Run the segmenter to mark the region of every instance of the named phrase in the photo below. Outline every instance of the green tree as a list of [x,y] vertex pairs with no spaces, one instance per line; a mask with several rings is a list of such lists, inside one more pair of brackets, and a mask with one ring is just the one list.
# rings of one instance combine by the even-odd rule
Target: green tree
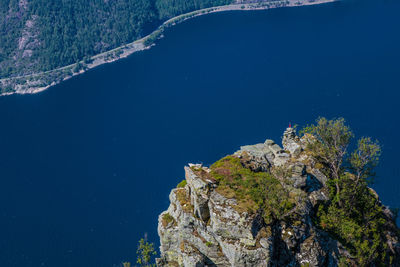
[[340,240],[353,255],[357,266],[387,266],[391,264],[392,253],[388,248],[385,232],[396,232],[395,221],[388,222],[384,214],[382,206],[375,192],[368,186],[375,176],[375,168],[378,164],[381,153],[381,148],[378,141],[373,141],[368,137],[364,137],[358,140],[356,148],[349,156],[347,150],[353,135],[351,129],[346,125],[344,119],[328,120],[324,118],[318,118],[316,125],[307,126],[303,131],[304,137],[308,142],[307,148],[309,153],[315,161],[323,166],[328,179],[327,183],[330,194],[330,200],[320,205],[316,214],[316,220],[319,226]]
[[[378,164],[381,153],[381,148],[378,141],[373,141],[368,137],[363,137],[358,141],[358,145],[356,150],[352,153],[349,160],[351,168],[355,176],[356,182],[356,186],[363,178],[368,183],[372,182],[372,178],[374,178],[375,174],[374,169]],[[365,179],[369,179],[368,181]]]
[[145,238],[140,239],[138,246],[137,253],[136,251],[137,257],[137,262],[140,266],[151,267],[156,266],[156,265],[151,263],[152,259],[152,257],[156,255],[157,254],[154,248],[154,244],[147,241],[147,237],[145,234]]
[[353,134],[349,127],[345,124],[345,120],[342,118],[332,120],[328,120],[325,118],[319,118],[316,125],[309,125],[302,130],[302,134],[310,134],[313,138],[308,143],[307,147],[317,161],[326,167],[328,171],[328,175],[332,177],[336,187],[336,195],[340,205],[340,177],[343,170],[342,166],[350,141],[353,136]]

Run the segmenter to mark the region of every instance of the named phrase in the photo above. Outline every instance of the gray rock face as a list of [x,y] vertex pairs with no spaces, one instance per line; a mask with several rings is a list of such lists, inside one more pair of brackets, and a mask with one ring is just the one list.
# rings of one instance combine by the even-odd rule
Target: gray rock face
[[301,143],[299,138],[296,134],[296,132],[294,128],[290,127],[286,129],[283,135],[282,144],[285,150],[289,151],[291,154],[298,155],[302,150]]
[[205,181],[201,179],[197,179],[197,178],[193,172],[189,167],[185,167],[186,178],[188,187],[190,190],[189,195],[190,193],[190,200],[194,207],[194,213],[196,217],[200,218],[203,222],[207,222],[210,217],[210,211],[208,205],[209,198],[208,194],[213,186],[213,182],[205,180]]
[[323,266],[338,266],[338,260],[345,251],[341,244],[336,241],[329,238],[327,234],[321,232],[317,232],[311,234],[308,238],[301,243],[300,248],[300,253],[296,254],[296,259],[300,265],[313,266],[320,266],[324,264]]
[[279,166],[284,165],[288,161],[290,156],[277,144],[272,140],[268,139],[262,144],[243,146],[234,154],[240,157],[245,154],[249,156],[252,160],[252,161],[257,163],[262,167],[266,170],[272,165]]
[[[159,216],[159,223],[158,230],[161,240],[161,247],[162,257],[157,262],[161,266],[266,266],[270,257],[271,243],[268,239],[263,240],[263,246],[255,247],[260,242],[257,238],[257,234],[263,226],[263,222],[259,215],[248,216],[238,213],[233,207],[237,202],[233,199],[228,199],[213,190],[215,184],[211,181],[206,181],[195,174],[191,168],[186,167],[185,172],[188,183],[184,189],[173,189],[170,195],[170,207]],[[183,193],[189,195],[190,203],[194,206],[193,213],[184,208],[177,196]],[[174,223],[167,224],[165,215],[173,217]]]
[[[214,190],[215,186],[212,181],[205,181],[200,177],[189,167],[185,167],[186,178],[188,182],[186,187],[172,190],[170,197],[171,204],[168,209],[159,216],[158,232],[161,239],[161,257],[158,261],[158,266],[268,266],[283,266],[282,263],[290,263],[294,266],[307,263],[311,266],[318,266],[329,255],[331,261],[335,264],[340,254],[331,251],[339,251],[333,240],[322,241],[309,232],[316,231],[307,217],[307,208],[300,213],[306,223],[294,226],[283,223],[273,226],[272,230],[265,224],[261,216],[257,214],[250,215],[245,212],[241,213],[235,210],[236,200],[226,198]],[[187,196],[187,200],[193,205],[193,211],[186,209],[184,203],[179,199],[182,194]],[[172,221],[168,223],[165,218],[166,214],[172,217]],[[328,247],[324,242],[331,242]]]
[[293,186],[296,188],[305,188],[307,184],[307,179],[306,168],[304,164],[300,162],[297,162],[292,165],[291,166],[292,178],[291,176],[290,180],[293,181]]
[[[286,189],[295,195],[303,197],[290,212],[290,220],[283,220],[266,223],[261,215],[262,211],[250,213],[237,209],[237,200],[223,195],[218,190],[218,183],[211,177],[210,169],[199,164],[190,164],[185,169],[187,184],[184,188],[173,189],[170,194],[170,207],[159,216],[158,231],[160,238],[160,245],[161,256],[157,261],[158,266],[223,266],[242,267],[249,266],[337,266],[341,257],[350,255],[341,244],[316,227],[311,219],[317,205],[328,200],[328,191],[325,185],[327,177],[319,171],[303,152],[304,145],[291,127],[284,132],[283,143],[284,150],[272,140],[267,140],[263,143],[243,147],[233,155],[240,158],[242,165],[256,172],[269,172],[273,173],[275,169],[284,170],[284,180],[278,179]],[[387,238],[390,249],[394,251],[400,250],[400,245],[395,235],[389,233]],[[394,217],[388,208],[385,213],[388,218]]]

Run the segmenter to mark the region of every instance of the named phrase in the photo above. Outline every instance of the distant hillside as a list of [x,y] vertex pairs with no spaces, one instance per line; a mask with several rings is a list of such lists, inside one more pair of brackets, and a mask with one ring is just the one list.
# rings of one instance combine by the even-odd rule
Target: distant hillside
[[142,37],[153,30],[163,21],[176,15],[207,7],[228,4],[233,0],[84,0],[58,0],[54,1],[42,0],[1,0],[0,5],[0,78],[5,78],[49,70],[74,63],[96,54],[109,50],[133,41]]
[[323,4],[333,2],[338,0],[86,0],[61,0],[56,1],[36,0],[5,0],[0,3],[0,95],[37,93],[79,74],[103,64],[109,63],[128,56],[136,52],[148,49],[159,39],[163,37],[163,32],[167,28],[192,18],[211,13],[244,10],[263,10],[276,8]]

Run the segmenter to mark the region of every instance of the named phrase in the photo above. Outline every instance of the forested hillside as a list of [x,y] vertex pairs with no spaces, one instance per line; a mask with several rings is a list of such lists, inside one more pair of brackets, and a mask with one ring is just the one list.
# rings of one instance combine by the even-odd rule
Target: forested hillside
[[229,0],[174,0],[156,0],[156,9],[158,12],[160,19],[165,19],[194,10],[201,9],[213,6],[216,6],[228,4],[233,1]]
[[44,0],[0,0],[0,78],[10,77],[42,71],[49,70],[74,63],[88,57],[111,49],[133,41],[142,37],[152,31],[163,21],[176,15],[207,7],[228,4],[233,0],[56,0],[52,1]]

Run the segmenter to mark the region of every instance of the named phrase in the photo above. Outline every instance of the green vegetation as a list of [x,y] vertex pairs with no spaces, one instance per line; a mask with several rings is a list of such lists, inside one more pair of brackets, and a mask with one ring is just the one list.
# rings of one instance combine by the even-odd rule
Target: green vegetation
[[294,207],[294,199],[290,197],[289,192],[281,185],[279,181],[270,174],[265,172],[253,172],[248,168],[244,167],[239,158],[232,156],[228,156],[216,162],[211,167],[211,174],[219,183],[217,191],[223,195],[236,198],[238,202],[237,208],[239,212],[255,212],[261,209],[264,213],[263,216],[266,222],[269,223],[276,219],[282,219],[286,213]]
[[184,212],[191,213],[193,213],[194,208],[190,201],[190,200],[185,189],[181,188],[178,188],[175,193],[178,200]]
[[[157,254],[157,253],[154,248],[154,243],[151,243],[147,241],[147,235],[146,233],[144,237],[139,240],[137,249],[136,254],[137,258],[136,262],[139,266],[148,267],[156,267],[156,264],[152,263],[155,259],[154,258]],[[130,267],[132,266],[131,262],[127,261],[120,264],[124,267]]]
[[321,164],[326,167],[328,177],[331,177],[336,187],[336,198],[340,204],[340,189],[339,182],[341,173],[343,170],[341,169],[351,138],[354,136],[349,127],[344,124],[344,119],[333,120],[329,121],[323,117],[317,120],[317,125],[313,125],[306,127],[302,130],[302,133],[312,136],[312,140],[308,143],[308,149],[312,152],[312,156]]
[[138,246],[137,253],[137,259],[136,263],[140,266],[150,267],[154,267],[157,265],[151,263],[153,259],[153,257],[157,254],[154,248],[154,244],[148,242],[146,236],[145,237],[145,238],[140,239]]
[[355,257],[359,266],[387,266],[391,261],[391,256],[387,247],[386,234],[388,230],[396,233],[397,229],[393,222],[388,222],[383,212],[383,208],[375,192],[368,187],[375,175],[374,169],[378,163],[381,150],[379,143],[368,138],[361,138],[358,142],[356,149],[351,154],[347,152],[353,134],[343,119],[328,120],[320,117],[315,125],[310,125],[303,130],[303,134],[308,138],[307,152],[322,166],[321,170],[329,177],[328,186],[330,197],[330,201],[320,205],[316,215],[316,223],[323,229],[327,231],[343,243],[346,247]]
[[186,179],[182,180],[177,186],[177,188],[181,188],[185,187],[187,183]]
[[152,33],[144,40],[144,44],[145,46],[149,46],[151,45],[158,39],[162,36],[163,30],[164,29],[159,29],[157,30]]
[[166,19],[195,10],[202,9],[214,6],[219,6],[229,4],[233,1],[230,0],[156,0],[155,5],[158,11],[159,17],[161,20]]
[[[0,5],[0,52],[0,65],[7,68],[1,68],[0,76],[5,77],[15,74],[20,74],[48,70],[80,61],[85,57],[106,51],[139,38],[144,35],[146,29],[152,26],[157,16],[152,2],[147,0],[85,1],[57,1],[35,0],[29,1],[26,9],[22,9],[16,0],[6,0],[7,4]],[[27,40],[26,46],[18,46],[18,41],[24,31],[30,32],[33,37]],[[17,16],[22,10],[23,17],[12,20],[7,20],[7,14],[11,13]],[[21,50],[32,50],[32,57],[23,57]],[[15,64],[12,56],[17,56],[16,61],[23,64]],[[32,27],[27,27],[27,20],[31,22]],[[9,27],[14,28],[10,32]]]
[[[72,64],[84,60],[86,65],[90,62],[89,57],[115,48],[141,38],[148,34],[164,21],[174,16],[195,10],[207,7],[229,4],[232,0],[121,0],[107,1],[89,0],[85,1],[79,0],[52,1],[40,0],[21,1],[13,0],[1,0],[0,5],[0,78],[16,76],[45,71]],[[157,31],[144,41],[147,46],[152,43],[162,34],[162,30]],[[117,51],[116,56],[123,51]]]
[[[331,120],[320,118],[315,124],[307,126],[301,131],[302,139],[306,144],[304,154],[309,165],[325,174],[328,179],[326,186],[329,193],[329,200],[316,204],[313,219],[315,224],[341,242],[352,255],[352,259],[341,258],[340,266],[387,266],[391,264],[395,256],[388,244],[388,233],[400,235],[394,219],[398,213],[396,209],[392,210],[393,216],[387,215],[389,211],[382,205],[376,193],[369,186],[375,178],[375,169],[378,164],[381,153],[381,148],[379,142],[367,137],[360,138],[356,143],[354,151],[348,152],[354,134],[343,118]],[[265,222],[270,225],[277,220],[285,220],[296,226],[298,219],[295,213],[290,212],[297,206],[303,206],[300,202],[305,199],[304,192],[291,186],[290,179],[292,175],[291,170],[285,166],[274,167],[268,172],[255,172],[251,170],[248,160],[245,153],[241,158],[234,156],[227,156],[216,162],[210,167],[211,173],[204,173],[197,169],[192,168],[198,176],[209,175],[218,182],[216,191],[228,198],[235,198],[238,202],[234,208],[239,212],[262,212]]]
[[165,213],[162,218],[162,223],[163,227],[165,227],[169,225],[171,223],[175,223],[175,219],[168,213]]

